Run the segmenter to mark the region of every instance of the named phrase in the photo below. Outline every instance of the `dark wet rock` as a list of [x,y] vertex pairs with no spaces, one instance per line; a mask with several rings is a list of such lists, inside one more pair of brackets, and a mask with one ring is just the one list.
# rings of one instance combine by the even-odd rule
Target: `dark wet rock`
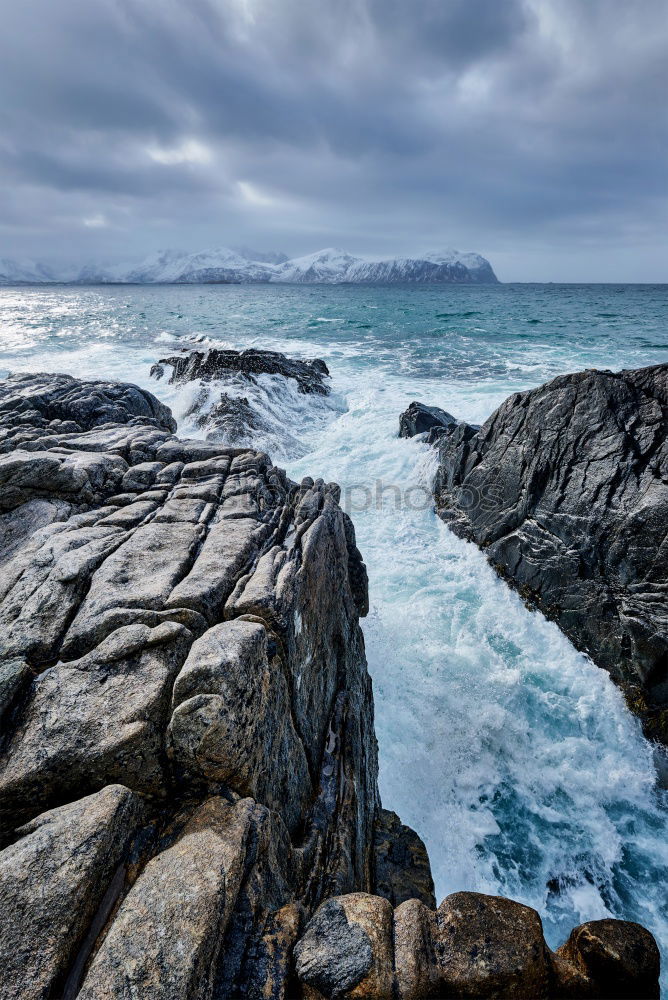
[[399,437],[410,438],[419,434],[430,431],[434,428],[454,427],[457,422],[455,418],[441,408],[427,405],[414,400],[400,416],[399,425]]
[[668,364],[617,373],[590,370],[560,377],[535,390],[511,396],[479,430],[463,424],[439,439],[439,469],[435,485],[436,510],[456,534],[479,543],[496,569],[530,601],[557,622],[578,649],[583,650],[629,691],[630,702],[645,718],[649,732],[663,732],[668,701],[668,618],[665,599],[668,571]]
[[207,430],[207,440],[225,440],[231,444],[250,443],[253,435],[266,429],[264,423],[245,397],[233,397],[225,393],[221,393],[217,401],[205,412],[200,413],[196,420],[196,425]]
[[12,709],[22,691],[27,687],[32,677],[31,670],[22,658],[8,659],[0,661],[0,719]]
[[410,899],[418,899],[433,910],[436,906],[434,887],[428,855],[424,843],[415,831],[403,824],[397,814],[382,808],[377,817],[375,827],[375,893],[384,897],[395,907]]
[[254,382],[254,376],[265,374],[282,376],[296,381],[300,392],[327,395],[330,390],[325,380],[329,375],[327,367],[321,359],[299,360],[291,359],[278,352],[250,349],[241,352],[213,348],[205,352],[189,351],[160,360],[150,371],[155,378],[163,377],[165,364],[173,369],[169,379],[172,384],[199,379],[205,381],[224,379],[237,375]]
[[244,990],[247,996],[262,996],[264,1000],[291,1000],[301,992],[294,970],[293,950],[303,928],[306,913],[301,903],[291,902],[270,913],[267,917],[261,938],[257,941],[252,963],[247,970],[247,978],[244,983]]
[[[659,985],[660,957],[657,945],[651,934],[639,924],[611,919],[604,919],[583,924],[572,931],[568,940],[557,952],[558,959],[571,964],[588,984],[593,996],[601,996],[616,1000],[632,997],[638,1000],[658,1000],[660,994]],[[563,964],[557,962],[559,971],[564,976]],[[565,978],[567,983],[573,979],[567,972]],[[565,995],[580,996],[580,992]]]

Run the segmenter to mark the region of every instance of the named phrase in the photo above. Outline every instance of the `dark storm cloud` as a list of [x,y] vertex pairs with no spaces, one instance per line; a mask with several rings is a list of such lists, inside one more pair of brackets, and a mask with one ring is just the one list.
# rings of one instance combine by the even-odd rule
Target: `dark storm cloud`
[[157,4],[142,0],[25,0],[4,12],[0,59],[0,255],[54,256],[66,244],[71,255],[132,257],[169,244],[193,248],[244,242],[300,254],[335,242],[357,252],[413,252],[429,246],[457,245],[487,253],[505,278],[663,278],[666,213],[666,115],[668,7],[663,0],[335,0],[164,0]]

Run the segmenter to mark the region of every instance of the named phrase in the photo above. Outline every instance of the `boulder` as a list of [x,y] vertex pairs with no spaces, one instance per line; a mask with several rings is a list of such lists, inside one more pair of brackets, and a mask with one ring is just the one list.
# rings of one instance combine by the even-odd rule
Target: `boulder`
[[507,899],[460,891],[446,898],[435,911],[414,898],[392,910],[391,903],[380,897],[357,892],[324,902],[309,921],[294,950],[296,973],[309,1000],[357,1000],[366,997],[378,1000],[434,1000],[437,996],[473,1000],[516,998],[523,1000],[557,1000],[658,997],[659,956],[653,937],[637,924],[612,920],[596,921],[575,929],[566,944],[554,955],[544,940],[540,917],[535,910]]
[[469,892],[458,892],[447,897],[437,911],[433,936],[437,963],[444,991],[451,997],[463,998],[498,997],[534,1000],[549,996],[550,980],[549,950],[544,940],[540,917],[534,909],[508,899]]
[[[617,1000],[632,997],[636,1000],[658,1000],[660,993],[659,985],[660,957],[657,945],[651,934],[639,924],[611,919],[604,919],[583,924],[573,930],[568,940],[557,952],[557,957],[572,965],[586,982],[591,994]],[[562,963],[558,963],[559,971],[563,968]]]
[[78,996],[82,1000],[120,1000],[140,996],[146,1000],[177,1000],[211,997],[217,959],[244,873],[251,813],[241,802],[237,807],[214,797],[195,811],[171,845],[150,860],[122,902],[109,931],[94,959]]
[[299,979],[325,997],[392,996],[392,908],[388,901],[376,896],[358,893],[327,901],[322,905],[307,926],[305,933],[294,949],[295,965]]
[[261,801],[281,815],[290,830],[298,826],[314,795],[305,752],[292,718],[288,683],[278,654],[269,657],[266,629],[258,621],[232,620],[212,627],[194,643],[174,686],[173,701],[174,709],[168,729],[171,755],[189,781],[230,783],[238,792]]
[[153,628],[142,624],[122,626],[85,658],[55,665],[33,681],[33,689],[16,718],[0,763],[0,831],[34,814],[34,810],[121,780],[138,792],[164,797],[166,779],[164,746],[171,687],[192,635],[182,624],[166,621]]
[[424,404],[414,400],[400,416],[399,425],[399,438],[409,438],[429,431],[433,428],[439,428],[454,427],[457,422],[455,418],[441,408]]

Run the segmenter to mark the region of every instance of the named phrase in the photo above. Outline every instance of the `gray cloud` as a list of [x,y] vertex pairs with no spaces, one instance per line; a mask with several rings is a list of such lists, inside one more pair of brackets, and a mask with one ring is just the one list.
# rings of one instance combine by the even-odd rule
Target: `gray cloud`
[[0,256],[78,257],[132,258],[169,244],[189,248],[244,243],[298,254],[336,243],[360,253],[415,252],[428,246],[453,245],[486,253],[506,280],[666,280],[666,117],[668,8],[662,0],[443,0],[279,0],[96,0],[26,0],[5,10],[0,45]]

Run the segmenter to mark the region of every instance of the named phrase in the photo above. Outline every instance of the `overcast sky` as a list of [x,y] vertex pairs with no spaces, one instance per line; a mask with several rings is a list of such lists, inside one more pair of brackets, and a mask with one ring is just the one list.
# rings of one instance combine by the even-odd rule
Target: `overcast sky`
[[0,40],[0,256],[108,260],[131,259],[163,247],[195,249],[240,244],[297,255],[332,245],[367,255],[410,253],[442,247],[476,250],[489,258],[502,280],[668,281],[668,0],[18,0],[4,4]]

